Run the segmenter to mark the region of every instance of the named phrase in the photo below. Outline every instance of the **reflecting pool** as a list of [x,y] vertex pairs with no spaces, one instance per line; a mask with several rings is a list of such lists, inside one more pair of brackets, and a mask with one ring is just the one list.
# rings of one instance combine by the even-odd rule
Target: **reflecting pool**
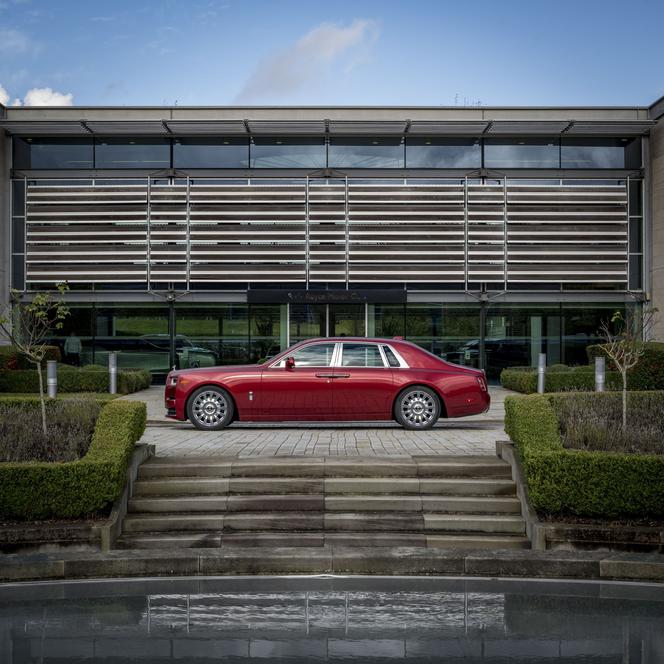
[[427,578],[325,577],[235,577],[221,578],[91,581],[63,583],[0,585],[0,660],[1,664],[95,662],[190,663],[263,661],[294,662],[458,662],[497,663],[652,664],[664,662],[664,586],[651,584]]

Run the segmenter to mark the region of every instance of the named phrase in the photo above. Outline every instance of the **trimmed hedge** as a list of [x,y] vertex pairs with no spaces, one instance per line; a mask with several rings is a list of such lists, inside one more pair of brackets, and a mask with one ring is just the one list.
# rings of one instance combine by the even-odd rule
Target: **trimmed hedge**
[[[109,386],[108,369],[93,365],[80,368],[58,365],[58,392],[108,392]],[[34,368],[30,370],[20,370],[0,372],[0,392],[39,393],[39,380],[36,368]],[[151,383],[151,373],[145,369],[119,369],[117,376],[117,388],[119,394],[127,394],[149,387]],[[44,386],[46,386],[46,377],[44,371]]]
[[[553,515],[573,515],[585,517],[613,518],[650,516],[660,518],[664,515],[664,455],[644,455],[564,449],[561,440],[556,404],[560,399],[577,399],[579,394],[552,394],[547,395],[508,396],[505,401],[505,430],[517,447],[527,482],[531,501],[537,512]],[[583,395],[589,398],[614,399],[619,403],[619,395],[606,393]],[[629,398],[639,398],[637,391]]]
[[[628,372],[628,389],[633,390],[664,390],[664,343],[660,342],[646,342],[642,345],[646,348],[644,354],[640,359],[638,363],[633,369]],[[600,356],[607,356],[599,345],[592,345],[587,347],[586,351],[590,362],[594,362],[595,357]],[[611,361],[607,359],[607,368]]]
[[[146,416],[146,405],[141,402],[115,400],[104,405],[97,420],[90,448],[84,457],[76,461],[61,463],[30,462],[26,463],[0,463],[0,518],[26,520],[57,518],[79,518],[92,515],[108,508],[120,494],[125,484],[126,472],[136,441],[140,439],[145,428]],[[34,408],[38,408],[38,400],[33,398],[31,402]],[[20,398],[16,402],[27,403],[30,399]]]
[[[35,365],[28,361],[26,357],[17,351],[16,347],[9,345],[0,346],[0,370],[8,370],[35,369]],[[60,349],[56,346],[46,346],[44,361],[51,360],[61,361],[61,354]]]
[[[563,365],[555,365],[546,369],[545,376],[545,392],[588,391],[593,391],[595,387],[595,381],[594,366],[571,367]],[[507,389],[526,394],[537,393],[537,369],[530,367],[512,367],[502,371],[500,377],[501,385]],[[606,390],[621,389],[621,381],[619,373],[615,371],[607,371],[605,379],[606,383]]]

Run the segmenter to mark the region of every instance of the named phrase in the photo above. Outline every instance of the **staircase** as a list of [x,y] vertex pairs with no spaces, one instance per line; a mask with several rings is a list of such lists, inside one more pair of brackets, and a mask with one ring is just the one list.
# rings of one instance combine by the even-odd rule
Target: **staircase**
[[530,548],[508,463],[493,457],[298,457],[262,457],[250,459],[202,457],[152,457],[139,468],[118,547],[137,549],[165,549],[189,547],[264,546],[412,546],[475,549]]

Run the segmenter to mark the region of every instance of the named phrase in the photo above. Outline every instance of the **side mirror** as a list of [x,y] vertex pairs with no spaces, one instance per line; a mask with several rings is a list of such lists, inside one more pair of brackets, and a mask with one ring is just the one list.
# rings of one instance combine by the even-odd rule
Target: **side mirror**
[[295,361],[294,357],[290,356],[292,357],[287,357],[285,361],[285,365],[286,369],[293,369],[295,366]]

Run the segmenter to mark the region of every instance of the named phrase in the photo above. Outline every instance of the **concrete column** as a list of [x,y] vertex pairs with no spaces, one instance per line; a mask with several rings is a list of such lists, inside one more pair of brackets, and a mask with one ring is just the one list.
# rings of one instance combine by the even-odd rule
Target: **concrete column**
[[650,251],[650,278],[652,305],[659,309],[658,317],[651,334],[652,338],[660,341],[664,340],[664,115],[651,131],[650,140],[650,148],[651,196],[650,205],[651,217],[645,228],[651,228],[651,237],[646,237],[644,252]]

